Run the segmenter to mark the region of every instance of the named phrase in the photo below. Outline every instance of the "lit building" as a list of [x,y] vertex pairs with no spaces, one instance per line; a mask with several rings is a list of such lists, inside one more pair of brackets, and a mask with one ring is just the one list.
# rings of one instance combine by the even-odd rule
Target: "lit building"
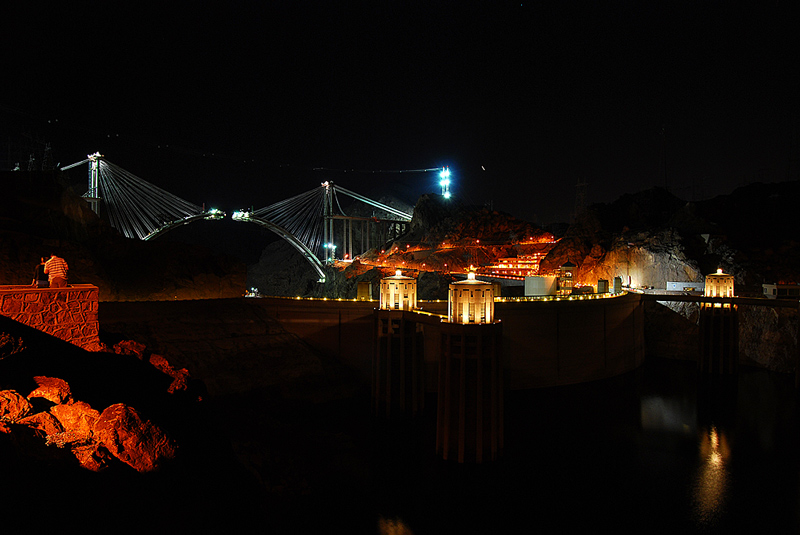
[[449,287],[448,320],[452,323],[470,324],[475,323],[492,323],[494,315],[494,292],[493,285],[487,282],[476,280],[474,272],[469,272],[467,280],[452,283]]
[[704,293],[705,297],[734,297],[734,279],[733,275],[723,273],[722,269],[718,269],[716,273],[712,274],[706,276]]
[[476,280],[474,272],[469,272],[467,280],[451,283],[448,305],[448,322],[442,323],[438,379],[436,451],[445,460],[454,460],[460,463],[495,461],[503,451],[503,422],[502,323],[494,321],[494,292],[492,283]]
[[[699,319],[700,351],[698,363],[700,371],[716,374],[734,373],[738,370],[739,360],[739,327],[737,305],[732,303],[702,302],[700,309]],[[704,296],[714,298],[729,298],[734,297],[734,277],[719,270],[715,274],[706,275]]]
[[556,295],[557,289],[557,277],[553,276],[525,276],[524,296],[543,296]]
[[399,269],[394,276],[387,277],[381,280],[380,303],[380,308],[386,310],[411,310],[417,308],[417,283],[416,279],[402,275]]
[[399,269],[394,275],[381,279],[379,310],[375,310],[375,324],[376,342],[372,368],[372,401],[375,414],[384,414],[388,417],[399,416],[403,417],[414,416],[420,412],[424,406],[424,342],[423,321],[428,319],[415,311],[417,303],[417,286],[416,279],[402,275]]
[[794,284],[785,284],[780,283],[776,284],[762,284],[764,297],[772,299],[796,299],[800,298],[800,285]]
[[560,267],[560,272],[558,280],[558,295],[571,295],[574,285],[575,271],[577,267],[574,263],[568,261]]
[[483,267],[481,270],[481,274],[507,278],[517,278],[521,279],[527,276],[534,276],[538,274],[541,260],[547,255],[548,250],[543,250],[532,254],[511,258],[502,258],[498,260],[498,263]]

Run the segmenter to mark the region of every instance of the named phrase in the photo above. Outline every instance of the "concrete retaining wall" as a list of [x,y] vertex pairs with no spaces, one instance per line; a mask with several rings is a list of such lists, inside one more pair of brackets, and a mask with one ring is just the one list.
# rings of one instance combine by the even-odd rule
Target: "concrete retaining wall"
[[97,287],[92,285],[74,285],[66,288],[36,288],[29,286],[0,286],[0,314],[90,351],[100,350],[99,333],[98,310],[99,291]]

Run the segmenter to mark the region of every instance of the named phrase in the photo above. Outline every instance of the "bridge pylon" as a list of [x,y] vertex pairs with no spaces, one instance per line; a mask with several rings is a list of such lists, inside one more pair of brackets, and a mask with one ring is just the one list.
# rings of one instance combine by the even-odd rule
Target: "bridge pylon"
[[87,156],[90,164],[89,166],[88,189],[84,197],[87,201],[91,209],[99,216],[99,203],[101,199],[99,193],[100,160],[104,157],[98,152]]
[[333,181],[327,181],[320,184],[324,187],[323,216],[323,248],[325,252],[325,264],[330,265],[335,261],[335,251],[336,247],[333,241],[334,232],[333,219]]

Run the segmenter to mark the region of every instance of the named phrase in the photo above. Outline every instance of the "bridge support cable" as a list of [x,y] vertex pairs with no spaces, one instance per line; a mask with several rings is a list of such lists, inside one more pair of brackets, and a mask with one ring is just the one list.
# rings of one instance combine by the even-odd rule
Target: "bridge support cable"
[[193,204],[152,184],[109,162],[100,160],[100,188],[103,193],[111,224],[129,238],[146,239],[160,228],[176,221],[203,213],[202,207]]
[[323,214],[325,198],[325,193],[320,187],[278,202],[266,207],[250,212],[242,211],[233,213],[233,219],[239,221],[249,221],[265,227],[272,231],[287,241],[304,256],[318,274],[320,282],[325,282],[326,278],[324,267],[320,259],[323,248],[323,229],[324,221]]
[[[370,244],[370,225],[379,225],[382,229],[388,225],[406,225],[411,219],[410,215],[387,205],[372,200],[339,186],[334,187],[333,182],[326,182],[319,187],[309,191],[253,211],[238,211],[233,214],[233,219],[239,221],[249,221],[268,228],[286,240],[301,253],[320,275],[320,281],[325,282],[324,264],[335,261],[337,245],[334,236],[334,222],[338,219],[345,220],[340,238],[341,252],[348,258],[353,259],[355,250],[353,246],[356,238],[353,227],[353,221],[359,221],[362,246],[365,240],[368,248]],[[349,217],[344,214],[338,199],[338,192],[342,193],[383,211],[392,219],[378,219],[374,217]]]
[[[392,216],[404,221],[411,221],[412,216],[402,211],[374,200],[368,198],[337,185],[336,184],[333,188],[335,192],[340,192],[355,199],[365,203],[371,206],[385,211]],[[338,203],[338,197],[337,199],[337,205]]]
[[312,250],[286,229],[264,218],[257,216],[250,212],[237,211],[233,213],[232,218],[236,221],[247,221],[252,222],[269,229],[285,240],[297,250],[312,266],[319,276],[319,282],[323,284],[326,280],[326,274],[322,263]]
[[147,240],[154,238],[172,229],[200,219],[223,219],[226,213],[215,209],[206,210],[202,207],[185,200],[142,179],[108,161],[99,152],[88,156],[85,160],[60,168],[63,172],[89,162],[89,189],[83,196],[90,205],[93,211],[99,215],[99,202],[104,201],[110,224],[128,238]]
[[320,187],[309,191],[252,212],[252,216],[268,221],[278,226],[294,236],[302,243],[318,258],[323,251],[323,214],[325,198],[324,192]]

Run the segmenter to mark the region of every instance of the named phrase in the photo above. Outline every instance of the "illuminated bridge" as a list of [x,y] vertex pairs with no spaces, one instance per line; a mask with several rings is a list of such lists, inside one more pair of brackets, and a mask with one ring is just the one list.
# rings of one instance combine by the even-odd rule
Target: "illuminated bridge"
[[[254,223],[267,228],[291,244],[313,267],[323,283],[325,279],[324,266],[339,258],[349,260],[369,249],[399,236],[406,231],[411,218],[408,213],[370,199],[329,181],[316,188],[257,210],[235,212],[232,216],[234,220]],[[93,211],[99,215],[101,201],[105,208],[111,225],[128,238],[150,240],[178,227],[200,220],[218,220],[226,217],[225,212],[196,205],[158,187],[109,162],[97,152],[84,160],[62,168],[62,172],[88,163],[89,169],[89,185],[85,197]],[[339,193],[370,207],[372,216],[346,215],[339,202]]]

